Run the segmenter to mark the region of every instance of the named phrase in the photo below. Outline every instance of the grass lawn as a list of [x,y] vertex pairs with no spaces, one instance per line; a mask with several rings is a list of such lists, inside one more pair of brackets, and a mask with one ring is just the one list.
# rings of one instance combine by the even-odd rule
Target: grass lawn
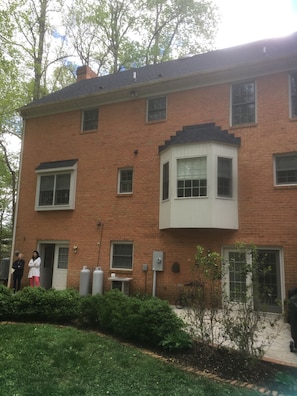
[[69,327],[60,327],[48,325],[20,324],[11,324],[1,323],[0,328],[0,395],[13,396],[94,396],[98,395],[133,396],[160,396],[165,395],[169,396],[202,395],[210,396],[239,395],[260,395],[257,392],[243,388],[238,388],[206,379],[193,374],[182,371],[170,364],[165,363],[143,353],[137,349],[120,343],[107,337]]

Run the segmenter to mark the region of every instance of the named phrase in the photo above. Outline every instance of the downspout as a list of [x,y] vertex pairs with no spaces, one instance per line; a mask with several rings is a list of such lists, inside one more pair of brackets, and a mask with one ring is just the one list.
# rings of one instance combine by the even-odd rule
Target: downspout
[[13,234],[11,251],[10,262],[8,278],[7,287],[10,287],[11,278],[11,274],[12,264],[15,260],[14,254],[15,252],[15,245],[16,227],[18,216],[19,205],[20,185],[23,157],[23,150],[25,134],[26,125],[26,121],[23,117],[23,128],[22,137],[21,148],[19,166],[19,173],[17,187],[17,194],[15,212],[15,217],[13,227]]

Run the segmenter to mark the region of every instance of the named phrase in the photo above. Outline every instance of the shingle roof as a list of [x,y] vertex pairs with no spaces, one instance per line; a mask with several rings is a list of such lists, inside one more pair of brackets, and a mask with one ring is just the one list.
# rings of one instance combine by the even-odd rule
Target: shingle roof
[[229,134],[227,130],[222,130],[220,126],[216,126],[215,123],[207,123],[205,124],[194,125],[188,126],[184,126],[182,130],[177,132],[175,136],[171,136],[170,140],[165,141],[164,145],[159,146],[159,153],[166,149],[170,146],[190,143],[201,142],[216,142],[228,144],[238,146],[240,146],[241,140],[239,137],[235,137],[234,134]]
[[129,87],[132,89],[140,84],[147,84],[159,81],[190,76],[193,74],[224,70],[242,65],[252,64],[256,64],[268,59],[279,59],[295,53],[297,57],[297,32],[289,36],[275,39],[268,39],[234,47],[209,52],[162,63],[128,70],[112,74],[76,82],[62,89],[33,102],[22,108],[21,110],[34,107],[76,99],[90,95],[96,95]]

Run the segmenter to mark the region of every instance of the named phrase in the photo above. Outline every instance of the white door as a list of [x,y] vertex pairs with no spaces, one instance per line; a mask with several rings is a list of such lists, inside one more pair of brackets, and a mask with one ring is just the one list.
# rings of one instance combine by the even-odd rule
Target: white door
[[61,290],[66,289],[67,281],[68,261],[68,257],[69,249],[67,245],[56,245],[54,260],[53,273],[52,284],[52,288],[59,290]]

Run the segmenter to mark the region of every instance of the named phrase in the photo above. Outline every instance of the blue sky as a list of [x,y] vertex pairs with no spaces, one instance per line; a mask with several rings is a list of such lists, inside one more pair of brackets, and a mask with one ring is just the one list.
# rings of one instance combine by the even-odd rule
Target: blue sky
[[221,15],[221,21],[216,42],[216,48],[223,48],[272,37],[280,37],[291,33],[297,30],[297,0],[213,0],[219,8]]

